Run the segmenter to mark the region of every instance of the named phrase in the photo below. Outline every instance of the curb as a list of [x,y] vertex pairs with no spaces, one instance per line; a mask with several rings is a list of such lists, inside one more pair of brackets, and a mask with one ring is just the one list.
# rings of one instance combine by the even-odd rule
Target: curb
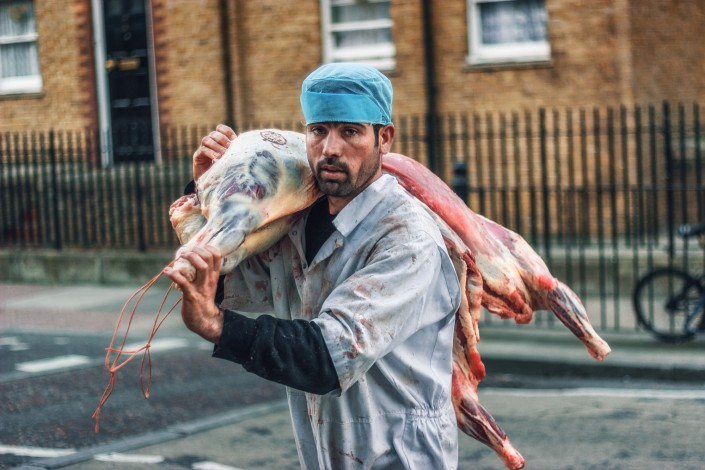
[[580,378],[621,379],[626,378],[630,379],[651,380],[681,383],[700,383],[705,382],[705,370],[697,367],[646,366],[640,365],[597,363],[590,365],[541,359],[532,360],[499,358],[488,355],[482,357],[489,377],[496,374],[515,374],[521,376],[526,376],[548,378]]
[[99,454],[123,452],[182,438],[195,434],[237,423],[249,419],[288,409],[288,405],[286,399],[274,402],[255,405],[233,411],[229,413],[221,414],[195,421],[177,424],[169,427],[165,431],[152,432],[110,443],[86,448],[65,456],[36,460],[18,467],[14,467],[10,470],[48,470],[60,468],[91,460]]

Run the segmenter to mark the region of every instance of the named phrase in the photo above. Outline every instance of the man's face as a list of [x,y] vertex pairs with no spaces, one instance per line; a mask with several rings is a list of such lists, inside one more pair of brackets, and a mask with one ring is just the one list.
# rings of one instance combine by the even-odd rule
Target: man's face
[[308,159],[320,190],[331,199],[337,200],[340,209],[381,175],[381,154],[388,151],[393,135],[393,126],[385,126],[380,131],[380,140],[377,146],[373,126],[369,124],[337,123],[316,123],[307,126],[306,140]]

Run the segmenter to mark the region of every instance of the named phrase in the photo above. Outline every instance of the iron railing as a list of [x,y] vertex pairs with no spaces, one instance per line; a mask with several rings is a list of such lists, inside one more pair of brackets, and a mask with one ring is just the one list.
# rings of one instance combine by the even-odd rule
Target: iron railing
[[[521,234],[543,257],[552,271],[585,297],[594,297],[599,304],[602,327],[619,327],[619,318],[607,321],[604,311],[619,308],[636,277],[657,264],[676,263],[692,270],[701,268],[703,251],[674,237],[678,224],[705,220],[705,193],[703,185],[703,151],[705,143],[698,104],[664,104],[611,108],[538,110],[504,113],[437,115],[433,150],[427,147],[424,116],[396,117],[397,137],[393,150],[429,164],[430,158],[439,175],[461,195],[472,209]],[[0,247],[19,248],[142,250],[174,249],[178,244],[168,219],[169,205],[180,196],[191,175],[191,156],[210,126],[162,130],[161,163],[137,162],[103,167],[96,131],[31,131],[23,133],[0,133]],[[300,123],[249,123],[238,130],[277,126],[302,131]]]

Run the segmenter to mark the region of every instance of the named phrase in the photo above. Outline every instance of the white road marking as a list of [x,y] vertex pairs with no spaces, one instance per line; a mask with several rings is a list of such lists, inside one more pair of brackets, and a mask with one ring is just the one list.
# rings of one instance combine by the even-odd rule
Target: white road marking
[[134,293],[134,288],[122,288],[87,286],[77,286],[75,287],[63,287],[59,289],[54,289],[8,300],[3,302],[3,308],[17,310],[30,309],[51,310],[68,310],[72,311],[83,310],[93,310],[122,304]]
[[92,363],[89,357],[78,355],[65,355],[47,359],[25,362],[16,364],[16,369],[22,372],[37,373],[60,369],[64,369]]
[[[181,338],[158,338],[151,341],[150,352],[157,352],[181,348],[187,347],[189,343],[188,340]],[[140,343],[135,342],[135,343],[126,344],[123,351],[131,351],[139,349],[143,347],[145,343],[144,342]]]
[[192,470],[243,470],[239,468],[208,461],[204,461],[202,462],[197,462],[191,465]]
[[195,346],[197,350],[212,351],[213,349],[213,344],[206,341],[198,341]]
[[95,460],[106,462],[130,463],[139,464],[157,464],[165,461],[164,457],[156,455],[148,455],[128,454],[111,452],[111,453],[96,454],[94,457]]
[[18,456],[44,458],[49,458],[60,457],[76,453],[76,450],[72,449],[56,449],[32,447],[12,446],[0,445],[0,454],[10,454]]
[[23,351],[29,349],[29,344],[20,341],[18,337],[10,336],[5,337],[0,337],[0,348],[5,346],[8,347],[10,351]]
[[566,397],[607,397],[630,398],[665,399],[681,399],[690,400],[705,399],[705,389],[682,389],[678,390],[652,389],[616,388],[608,388],[582,388],[560,389],[523,389],[501,388],[482,388],[479,390],[480,394],[494,395],[517,396]]

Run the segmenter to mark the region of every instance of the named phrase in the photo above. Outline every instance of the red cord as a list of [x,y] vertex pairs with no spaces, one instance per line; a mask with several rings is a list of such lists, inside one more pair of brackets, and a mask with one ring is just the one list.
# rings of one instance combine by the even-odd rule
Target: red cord
[[[95,433],[99,432],[99,424],[100,412],[115,388],[117,372],[136,357],[140,352],[144,352],[140,367],[140,385],[143,396],[148,400],[151,387],[151,361],[150,346],[155,335],[166,319],[181,301],[181,296],[162,317],[162,312],[165,304],[174,286],[173,282],[167,290],[156,314],[152,329],[144,345],[132,351],[125,351],[125,347],[131,326],[139,304],[147,291],[151,288],[162,275],[162,272],[150,280],[133,294],[125,303],[120,313],[110,344],[106,349],[105,366],[110,375],[108,382],[97,407],[92,416],[95,421]],[[133,300],[135,301],[130,313],[120,347],[116,348],[115,343],[128,307]],[[144,377],[144,369],[147,364],[147,383],[145,388]],[[120,362],[122,355],[128,356]],[[114,359],[110,359],[114,353]]]

